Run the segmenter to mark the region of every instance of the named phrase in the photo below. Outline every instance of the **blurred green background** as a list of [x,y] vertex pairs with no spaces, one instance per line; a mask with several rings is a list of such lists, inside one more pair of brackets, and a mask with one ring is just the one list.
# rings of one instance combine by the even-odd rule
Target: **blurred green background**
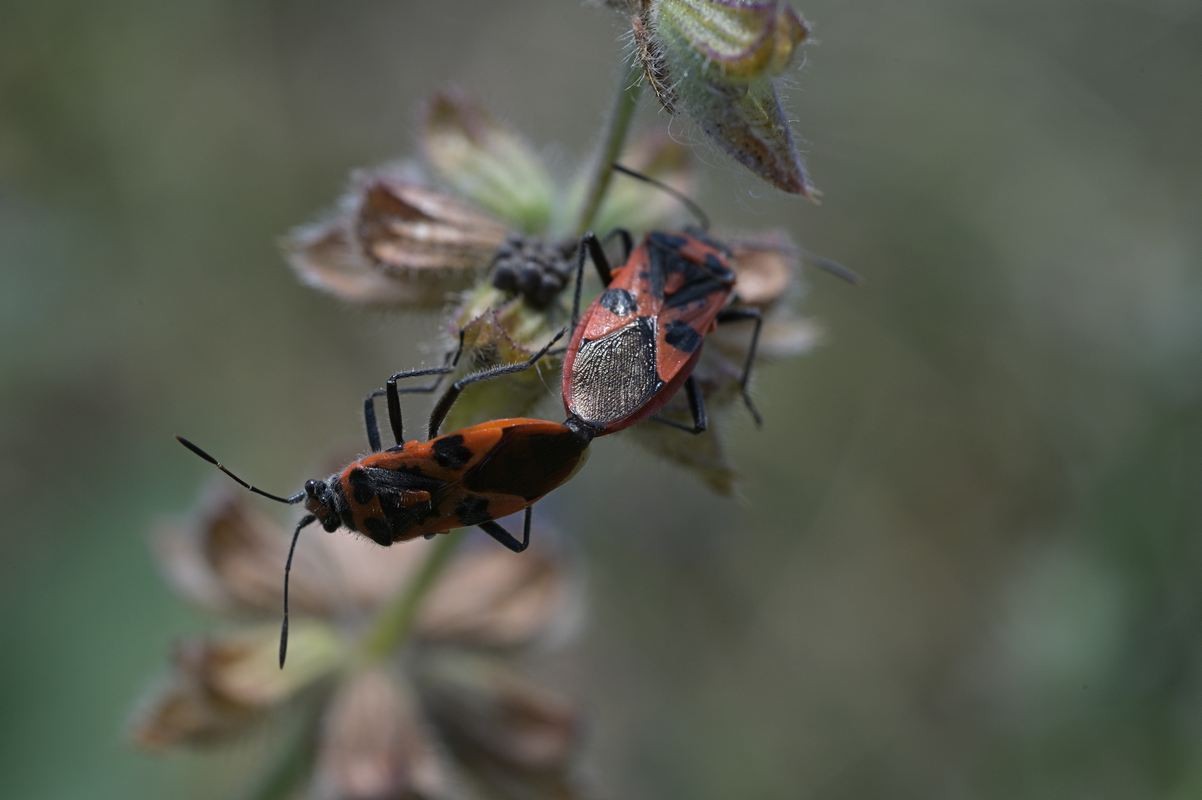
[[[813,356],[760,372],[757,389],[765,430],[733,414],[729,432],[743,476],[739,501],[720,499],[616,437],[599,443],[587,471],[546,505],[588,560],[593,613],[574,662],[590,717],[588,762],[600,796],[663,798],[1190,798],[1202,796],[1202,42],[1202,8],[1196,0],[811,2],[795,6],[816,24],[817,39],[789,99],[825,202],[819,207],[771,192],[702,143],[702,203],[729,229],[785,226],[812,250],[841,260],[868,278],[859,290],[816,277],[804,307],[829,333]],[[0,503],[5,511],[0,569],[0,784],[6,797],[206,797],[256,759],[233,746],[206,756],[144,757],[121,738],[129,707],[160,669],[170,640],[211,624],[173,597],[158,577],[144,538],[156,518],[188,509],[207,470],[170,439],[186,431],[268,487],[286,491],[336,443],[359,442],[358,398],[388,370],[415,362],[435,318],[397,319],[350,309],[297,285],[277,252],[276,237],[330,203],[349,171],[411,150],[416,102],[434,88],[457,82],[525,131],[565,172],[588,148],[609,101],[622,27],[606,13],[569,2],[43,2],[0,2]],[[614,523],[614,504],[637,512],[639,524]],[[644,102],[644,124],[667,123]]]

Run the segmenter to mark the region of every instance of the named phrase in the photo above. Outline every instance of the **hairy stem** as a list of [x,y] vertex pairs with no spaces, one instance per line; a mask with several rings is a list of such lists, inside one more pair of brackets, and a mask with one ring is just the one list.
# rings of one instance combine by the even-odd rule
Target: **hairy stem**
[[[408,637],[424,600],[437,581],[443,570],[450,561],[463,537],[460,533],[439,534],[428,546],[430,552],[416,573],[390,603],[377,616],[360,644],[360,655],[367,660],[376,661],[386,658]],[[420,543],[409,543],[408,546],[421,546]]]
[[589,230],[607,193],[613,173],[612,164],[620,156],[641,92],[641,72],[637,65],[632,64],[630,68],[623,72],[616,96],[606,124],[605,133],[593,164],[587,193],[578,218],[575,230],[577,237]]

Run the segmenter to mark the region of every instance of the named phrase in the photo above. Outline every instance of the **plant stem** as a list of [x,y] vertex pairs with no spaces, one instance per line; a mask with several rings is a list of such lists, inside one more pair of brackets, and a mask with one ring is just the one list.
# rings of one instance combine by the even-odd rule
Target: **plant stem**
[[408,637],[424,599],[450,560],[463,537],[458,533],[439,534],[429,545],[430,552],[416,573],[390,603],[379,614],[360,644],[360,655],[367,660],[376,661],[386,658]]
[[606,124],[605,134],[598,151],[588,186],[588,191],[577,221],[576,236],[584,234],[591,226],[607,193],[613,173],[612,165],[620,156],[641,92],[640,69],[633,63],[630,68],[623,72],[616,96]]

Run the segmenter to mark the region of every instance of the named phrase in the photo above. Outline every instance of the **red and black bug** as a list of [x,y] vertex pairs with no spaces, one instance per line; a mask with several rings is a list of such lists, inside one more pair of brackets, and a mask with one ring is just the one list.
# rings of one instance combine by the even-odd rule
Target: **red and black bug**
[[[396,373],[389,378],[384,389],[372,392],[365,400],[365,420],[371,452],[324,479],[307,480],[302,491],[288,497],[268,493],[244,481],[195,444],[179,436],[180,443],[251,491],[283,504],[303,504],[308,512],[296,525],[285,567],[284,612],[280,651],[281,667],[286,653],[288,614],[288,578],[299,531],[316,521],[329,533],[343,528],[366,535],[380,545],[436,535],[463,526],[477,526],[510,550],[521,553],[529,544],[532,504],[569,479],[581,465],[593,432],[572,420],[562,423],[525,418],[486,421],[440,436],[438,430],[458,396],[468,385],[532,367],[562,335],[563,331],[526,362],[496,367],[455,381],[437,402],[430,417],[427,441],[404,441],[399,394],[435,391],[444,377],[455,369],[464,342],[444,366]],[[385,394],[396,444],[382,451],[374,407],[375,398]],[[519,540],[494,520],[525,509],[523,538]],[[439,377],[429,386],[398,388],[397,381],[431,374]]]
[[[563,402],[570,418],[600,435],[619,431],[653,415],[684,385],[693,419],[692,427],[657,417],[659,421],[699,434],[708,427],[704,403],[692,373],[700,356],[705,337],[721,323],[752,320],[754,328],[740,380],[743,400],[758,425],[762,422],[747,389],[762,322],[759,309],[728,307],[737,283],[729,248],[707,235],[708,219],[694,203],[665,185],[615,164],[614,169],[662,188],[682,200],[697,216],[702,227],[673,233],[650,232],[636,248],[627,231],[614,231],[624,244],[623,264],[612,269],[601,244],[591,232],[582,238],[577,256],[577,280],[573,308],[573,330],[564,361],[562,379]],[[580,311],[581,281],[586,255],[590,256],[605,289],[581,316]]]

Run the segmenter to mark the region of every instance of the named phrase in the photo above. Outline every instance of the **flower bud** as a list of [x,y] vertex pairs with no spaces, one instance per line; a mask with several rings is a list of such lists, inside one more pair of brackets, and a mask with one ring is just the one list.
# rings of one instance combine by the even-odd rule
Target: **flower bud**
[[636,50],[649,84],[670,113],[681,107],[720,148],[760,177],[785,191],[811,196],[816,194],[805,172],[773,81],[790,66],[797,46],[806,40],[809,32],[805,21],[784,2],[741,0],[647,0],[632,20]]

